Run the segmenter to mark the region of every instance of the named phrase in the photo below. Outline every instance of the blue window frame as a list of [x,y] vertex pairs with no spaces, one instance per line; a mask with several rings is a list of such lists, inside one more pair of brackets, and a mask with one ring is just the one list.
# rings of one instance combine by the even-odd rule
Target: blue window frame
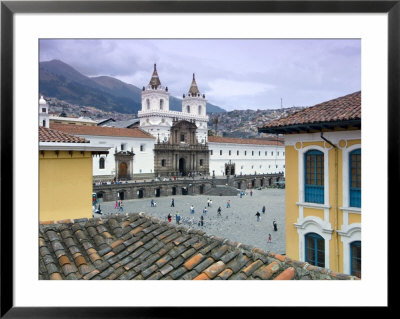
[[319,235],[315,233],[308,233],[305,237],[305,257],[306,255],[305,261],[309,263],[310,264],[324,268],[325,266],[325,242],[323,238]]
[[305,153],[305,158],[304,162],[305,168],[305,202],[324,203],[324,155],[321,151],[315,150],[311,150]]
[[350,253],[351,267],[350,272],[351,270],[351,275],[361,278],[361,241],[355,241],[351,243],[350,244]]
[[361,207],[361,149],[356,149],[349,154],[349,166],[350,164],[349,170],[350,198],[350,207]]

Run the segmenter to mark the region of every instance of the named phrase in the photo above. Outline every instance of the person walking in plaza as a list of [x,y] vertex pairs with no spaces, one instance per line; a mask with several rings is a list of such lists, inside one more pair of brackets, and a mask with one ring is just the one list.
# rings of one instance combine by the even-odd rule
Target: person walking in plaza
[[155,200],[151,199],[151,207],[154,207],[154,201]]
[[167,217],[168,219],[169,224],[170,223],[172,218],[172,216],[170,212]]
[[257,212],[255,216],[257,216],[257,222],[261,221],[260,220],[260,214],[257,210]]
[[226,208],[230,208],[230,200],[228,200],[226,206]]
[[210,207],[210,199],[208,197],[207,202],[207,206]]
[[204,226],[204,219],[203,215],[201,215],[200,220],[198,225],[200,226]]
[[190,208],[190,213],[193,214],[195,213],[194,207],[192,204]]
[[268,236],[268,241],[266,242],[271,243],[272,243],[272,238],[270,233]]
[[262,208],[262,213],[265,214],[265,209],[266,211],[265,204]]
[[118,200],[116,200],[114,209],[117,209],[119,205],[118,204]]
[[221,216],[221,207],[219,207],[217,211],[217,215],[220,216]]
[[178,211],[175,213],[176,224],[177,222],[178,226],[180,224],[180,220],[181,218]]
[[250,196],[252,197],[253,193],[252,189],[250,192]]
[[275,231],[279,230],[277,228],[277,223],[274,218],[273,223],[274,231]]
[[203,212],[204,215],[208,214],[207,213],[207,209],[208,208],[204,207]]
[[212,199],[210,199],[210,207],[212,207]]
[[172,198],[171,203],[171,207],[175,207],[174,202],[174,198]]
[[121,199],[119,202],[119,211],[123,211],[123,202]]

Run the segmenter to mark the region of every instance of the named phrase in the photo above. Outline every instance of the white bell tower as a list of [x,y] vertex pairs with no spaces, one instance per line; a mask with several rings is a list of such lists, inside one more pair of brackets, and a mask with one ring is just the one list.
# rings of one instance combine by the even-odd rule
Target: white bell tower
[[43,126],[44,127],[49,128],[49,118],[48,107],[47,103],[43,97],[42,95],[41,98],[39,100],[39,126]]
[[196,116],[206,116],[206,103],[205,94],[200,94],[195,78],[195,74],[193,74],[193,77],[191,85],[189,91],[187,95],[183,95],[182,106],[182,113],[189,114]]
[[159,111],[161,112],[165,112],[169,111],[169,98],[168,87],[162,87],[157,71],[155,63],[154,65],[154,70],[150,81],[147,87],[143,87],[142,92],[142,107],[141,112],[155,112]]

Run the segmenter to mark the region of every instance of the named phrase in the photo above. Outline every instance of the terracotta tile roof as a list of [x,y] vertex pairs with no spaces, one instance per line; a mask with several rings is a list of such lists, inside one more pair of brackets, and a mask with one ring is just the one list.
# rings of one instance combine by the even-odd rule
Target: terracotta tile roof
[[283,146],[283,139],[279,138],[273,139],[263,139],[253,138],[249,139],[235,138],[223,137],[213,136],[209,136],[208,138],[208,142],[211,143],[225,143],[242,144],[246,144],[267,145],[274,145]]
[[274,120],[263,127],[258,128],[260,132],[271,132],[269,129],[287,128],[304,125],[315,124],[330,124],[349,121],[357,122],[361,122],[361,90],[347,95],[306,108],[295,113],[291,114],[286,117]]
[[40,126],[39,127],[39,141],[42,142],[46,142],[67,143],[89,143],[89,141],[81,137],[71,135],[67,133],[53,129]]
[[156,139],[152,135],[138,128],[123,128],[109,127],[95,126],[75,125],[54,123],[50,123],[50,128],[62,131],[70,134],[81,135],[111,136],[127,137],[140,138],[147,138]]
[[185,226],[172,224],[140,213],[108,215],[104,220],[99,218],[59,221],[55,223],[47,222],[39,224],[39,279],[111,279],[128,280],[132,279],[211,280],[233,280],[252,279],[275,280],[332,279],[358,279],[352,276],[336,273],[328,269],[312,266],[307,263],[296,261],[286,257],[222,238],[206,234],[199,230],[190,229]]

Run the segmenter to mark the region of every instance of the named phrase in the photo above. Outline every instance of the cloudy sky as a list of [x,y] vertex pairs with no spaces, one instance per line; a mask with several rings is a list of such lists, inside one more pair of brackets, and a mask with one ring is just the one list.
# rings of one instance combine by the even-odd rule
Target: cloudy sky
[[135,39],[51,40],[40,40],[40,61],[58,59],[70,65],[80,72],[88,76],[108,75],[141,88],[149,82],[155,62],[162,85],[168,86],[170,94],[181,98],[183,93],[188,92],[194,72],[200,92],[205,93],[208,101],[229,111],[235,109],[255,109],[278,108],[296,106],[309,106],[357,91],[361,89],[361,41],[357,39],[189,39],[165,39],[161,40],[145,39],[139,40]]

